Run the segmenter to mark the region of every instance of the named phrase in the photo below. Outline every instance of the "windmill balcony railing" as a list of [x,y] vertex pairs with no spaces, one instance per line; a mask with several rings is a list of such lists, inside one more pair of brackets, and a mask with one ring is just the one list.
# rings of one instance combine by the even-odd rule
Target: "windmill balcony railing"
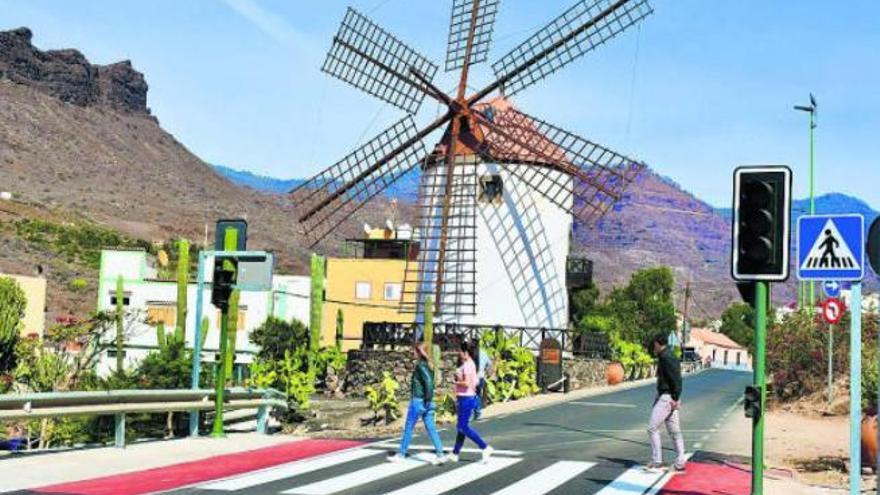
[[[599,359],[610,359],[610,344],[607,334],[600,332],[580,332],[564,329],[516,326],[494,326],[439,323],[435,323],[433,341],[444,351],[452,351],[458,349],[462,341],[478,341],[484,334],[501,331],[508,337],[513,337],[519,345],[536,352],[540,349],[541,343],[546,337],[558,340],[565,355]],[[377,349],[405,347],[413,344],[423,333],[423,325],[419,323],[377,322],[365,322],[363,328],[362,349]]]

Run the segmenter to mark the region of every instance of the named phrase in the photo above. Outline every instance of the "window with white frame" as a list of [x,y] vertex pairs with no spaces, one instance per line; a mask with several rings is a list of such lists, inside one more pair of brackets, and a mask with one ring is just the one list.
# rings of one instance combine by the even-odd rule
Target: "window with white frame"
[[401,299],[402,287],[400,283],[384,283],[384,299],[387,301],[396,301]]
[[355,299],[367,300],[371,298],[371,286],[370,282],[357,281],[355,287]]

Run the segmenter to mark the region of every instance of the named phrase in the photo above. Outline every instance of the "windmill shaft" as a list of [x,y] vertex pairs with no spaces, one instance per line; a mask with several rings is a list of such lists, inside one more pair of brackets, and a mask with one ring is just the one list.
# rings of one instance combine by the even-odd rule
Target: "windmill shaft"
[[579,35],[597,24],[616,10],[627,3],[632,0],[618,0],[584,25],[565,36],[560,39],[517,67],[512,71],[489,85],[468,99],[467,104],[469,106],[481,100],[494,91],[554,51]]
[[453,100],[441,90],[428,80],[427,77],[414,67],[410,67],[410,71],[416,79],[427,88],[429,96],[431,96],[443,103],[452,108],[454,104]]
[[436,120],[420,131],[413,137],[406,141],[384,156],[373,165],[365,170],[356,177],[333,192],[326,198],[317,205],[302,216],[298,221],[303,222],[310,218],[333,201],[353,188],[359,183],[407,148],[429,135],[429,134],[443,125],[452,117],[448,113]]
[[467,41],[460,80],[458,88],[457,100],[462,101],[464,100],[467,84],[470,62],[472,54],[473,44],[477,21],[480,0],[473,0],[473,4]]

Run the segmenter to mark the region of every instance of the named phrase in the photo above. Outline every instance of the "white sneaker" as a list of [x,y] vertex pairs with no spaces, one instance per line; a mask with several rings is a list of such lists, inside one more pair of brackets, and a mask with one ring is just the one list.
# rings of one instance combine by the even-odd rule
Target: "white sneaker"
[[435,466],[445,464],[447,461],[447,456],[443,455],[435,455],[435,457],[431,458],[430,463]]
[[452,453],[448,455],[447,454],[446,459],[449,463],[450,462],[456,463],[459,462],[459,455]]
[[482,450],[482,462],[485,463],[489,460],[494,450],[491,446],[487,446],[486,448]]
[[398,452],[397,454],[388,457],[386,461],[393,463],[401,463],[405,461],[405,457],[401,456]]

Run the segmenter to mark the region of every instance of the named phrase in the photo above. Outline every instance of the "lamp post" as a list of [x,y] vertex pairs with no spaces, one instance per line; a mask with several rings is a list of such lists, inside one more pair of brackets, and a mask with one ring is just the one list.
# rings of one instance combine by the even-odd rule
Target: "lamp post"
[[[809,185],[810,209],[810,214],[815,216],[815,166],[814,157],[815,141],[814,136],[817,125],[817,103],[814,96],[811,92],[809,96],[810,101],[810,105],[806,106],[798,105],[794,106],[795,110],[806,112],[810,114],[810,162]],[[802,284],[799,293],[801,299],[799,307],[807,306],[812,309],[815,302],[815,287],[813,282],[810,282],[808,292],[806,285]]]

